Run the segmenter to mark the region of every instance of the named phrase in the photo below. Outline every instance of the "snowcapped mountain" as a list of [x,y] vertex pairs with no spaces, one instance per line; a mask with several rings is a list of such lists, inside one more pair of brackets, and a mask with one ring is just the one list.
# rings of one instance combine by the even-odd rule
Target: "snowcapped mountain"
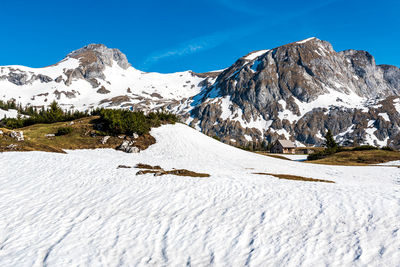
[[335,52],[330,43],[314,38],[305,40],[278,47],[274,49],[254,52],[238,60],[218,76],[215,83],[195,97],[194,108],[188,121],[191,125],[210,135],[220,137],[224,142],[243,145],[250,142],[259,143],[263,140],[273,141],[278,138],[289,138],[305,144],[320,144],[322,136],[327,129],[331,129],[338,141],[353,140],[358,143],[368,143],[378,145],[387,145],[389,140],[394,146],[399,144],[400,109],[398,97],[400,93],[400,68],[386,65],[377,66],[372,56],[364,51],[347,50],[342,52]]
[[8,66],[0,67],[0,99],[5,101],[15,99],[18,103],[40,107],[46,105],[55,100],[65,108],[73,108],[81,110],[96,107],[129,107],[133,105],[138,109],[151,109],[168,104],[173,105],[178,100],[188,98],[199,93],[203,86],[202,82],[207,80],[206,75],[201,77],[190,71],[169,74],[151,73],[142,72],[132,67],[128,62],[126,56],[117,49],[110,49],[100,44],[91,44],[69,54],[60,62],[54,65],[37,69],[20,66]]
[[321,144],[324,132],[329,128],[340,142],[366,143],[383,146],[389,144],[396,147],[400,147],[400,69],[394,66],[384,65],[376,65],[374,59],[368,52],[352,50],[336,52],[328,42],[313,37],[305,40],[285,45],[269,50],[256,51],[238,59],[232,66],[221,71],[199,74],[189,71],[169,74],[151,73],[143,72],[132,67],[125,56],[117,49],[111,49],[99,44],[92,44],[77,50],[67,55],[64,60],[52,66],[36,69],[19,66],[10,66],[0,67],[0,99],[4,101],[13,99],[24,105],[41,106],[49,104],[52,100],[56,100],[65,108],[73,108],[81,110],[97,107],[124,108],[130,107],[143,110],[153,110],[163,108],[179,114],[187,124],[209,135],[217,136],[224,142],[240,146],[261,144],[264,139],[271,142],[279,138],[288,138],[306,145]]

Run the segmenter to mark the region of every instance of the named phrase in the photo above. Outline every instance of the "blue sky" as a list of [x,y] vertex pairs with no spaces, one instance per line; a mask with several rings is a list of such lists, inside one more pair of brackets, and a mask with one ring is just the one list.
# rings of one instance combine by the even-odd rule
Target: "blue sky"
[[90,43],[103,43],[109,47],[118,48],[127,55],[129,62],[136,68],[147,71],[168,72],[190,70],[201,72],[224,68],[232,64],[235,60],[251,51],[270,48],[314,36],[332,43],[335,50],[354,49],[368,50],[375,58],[378,64],[391,64],[400,67],[400,1],[388,0],[375,1],[367,0],[323,0],[293,1],[217,0],[189,1],[177,0],[163,1],[159,0],[133,1],[72,0],[66,1],[15,1],[2,1],[0,8],[1,33],[0,42],[0,65],[24,65],[34,67],[41,67],[56,63],[71,51]]

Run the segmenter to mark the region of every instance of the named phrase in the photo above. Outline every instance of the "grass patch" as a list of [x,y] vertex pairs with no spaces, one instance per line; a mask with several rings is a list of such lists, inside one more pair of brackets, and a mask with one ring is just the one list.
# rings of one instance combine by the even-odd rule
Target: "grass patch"
[[136,175],[153,174],[154,176],[171,175],[181,176],[196,177],[210,177],[210,175],[205,173],[199,173],[191,171],[184,169],[174,169],[167,171],[163,169],[159,166],[153,166],[139,163],[134,167],[137,168],[144,169],[137,172]]
[[293,180],[300,181],[317,182],[334,183],[336,182],[332,181],[320,179],[309,178],[305,177],[292,175],[282,174],[277,174],[267,173],[258,172],[252,174],[262,175],[266,175],[273,176],[280,179]]
[[[2,129],[5,134],[0,137],[0,152],[9,151],[41,151],[65,153],[63,149],[83,149],[106,148],[114,148],[121,144],[121,139],[111,136],[105,145],[101,143],[102,136],[97,135],[93,136],[92,133],[97,133],[92,122],[92,120],[98,117],[87,117],[81,119],[75,120],[71,126],[69,122],[59,122],[51,124],[36,124],[18,129],[18,131],[23,131],[25,140],[20,142],[18,142],[9,136],[10,130],[3,128]],[[67,128],[72,128],[70,133],[66,135],[57,136],[49,138],[44,135],[48,134],[56,134],[60,128]],[[12,144],[18,145],[13,149],[9,149],[8,146]]]
[[386,162],[400,160],[400,152],[396,151],[376,149],[371,150],[361,150],[353,151],[355,150],[348,151],[344,151],[333,154],[321,159],[310,161],[310,163],[322,164],[331,165],[359,166],[364,166],[374,164],[384,163]]

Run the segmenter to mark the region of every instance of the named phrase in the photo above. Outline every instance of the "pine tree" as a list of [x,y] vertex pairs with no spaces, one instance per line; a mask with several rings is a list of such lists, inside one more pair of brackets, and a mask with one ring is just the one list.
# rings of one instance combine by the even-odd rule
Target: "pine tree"
[[325,136],[325,141],[324,145],[329,149],[335,149],[339,146],[338,145],[335,141],[333,135],[330,130],[328,130]]

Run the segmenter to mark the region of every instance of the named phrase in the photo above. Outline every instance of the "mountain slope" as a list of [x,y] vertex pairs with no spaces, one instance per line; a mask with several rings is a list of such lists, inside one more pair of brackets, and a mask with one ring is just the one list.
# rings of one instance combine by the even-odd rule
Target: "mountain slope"
[[320,145],[327,129],[331,130],[339,143],[346,144],[367,144],[383,146],[388,145],[400,148],[400,69],[394,66],[375,64],[375,60],[368,52],[353,50],[336,52],[328,42],[312,38],[267,50],[255,51],[239,59],[231,66],[221,71],[197,74],[190,71],[169,74],[145,73],[132,67],[125,56],[117,49],[111,49],[99,44],[88,45],[69,54],[59,63],[45,68],[35,69],[19,66],[0,67],[0,100],[6,101],[12,99],[24,105],[43,106],[56,99],[64,108],[87,109],[98,107],[119,108],[130,108],[142,110],[152,110],[165,109],[181,115],[184,122],[206,134],[220,138],[223,142],[239,146],[260,146],[264,141],[272,142],[279,138],[293,139],[299,145]]
[[195,97],[194,108],[191,113],[192,119],[187,121],[192,125],[211,135],[219,136],[223,141],[244,144],[250,141],[261,143],[264,139],[272,142],[279,137],[292,139],[307,144],[320,144],[322,135],[328,128],[339,138],[361,143],[366,142],[377,145],[386,145],[388,140],[394,140],[398,137],[400,121],[397,105],[400,92],[400,69],[393,66],[377,66],[372,56],[366,52],[351,50],[336,53],[329,43],[315,38],[310,39],[286,45],[270,50],[259,51],[241,58],[219,75],[215,83]]
[[21,66],[8,66],[0,67],[0,95],[2,100],[6,101],[12,99],[24,105],[40,106],[47,105],[55,99],[66,108],[73,108],[81,110],[99,106],[110,107],[129,107],[133,105],[139,109],[148,109],[169,104],[177,104],[179,100],[192,96],[200,92],[203,82],[208,77],[200,77],[189,71],[170,74],[148,73],[137,70],[130,66],[125,55],[116,49],[110,49],[102,45],[92,44],[68,54],[60,63],[43,68],[34,69]]
[[[3,170],[0,174],[0,266],[21,266],[44,265],[48,266],[73,265],[143,265],[204,266],[208,265],[251,266],[316,266],[329,264],[337,266],[357,266],[372,265],[393,266],[397,264],[400,241],[398,234],[400,214],[398,187],[399,168],[385,167],[335,167],[279,160],[244,151],[221,143],[181,124],[175,124],[153,129],[151,133],[157,140],[156,144],[137,154],[128,154],[111,150],[84,150],[70,151],[66,154],[36,152],[16,153],[0,153]],[[158,165],[166,169],[182,168],[211,174],[209,178],[146,175],[136,176],[137,169],[116,169],[119,164],[133,166],[138,163]],[[282,180],[269,176],[252,174],[256,172],[263,172],[301,175],[312,178],[333,180],[335,184]]]

